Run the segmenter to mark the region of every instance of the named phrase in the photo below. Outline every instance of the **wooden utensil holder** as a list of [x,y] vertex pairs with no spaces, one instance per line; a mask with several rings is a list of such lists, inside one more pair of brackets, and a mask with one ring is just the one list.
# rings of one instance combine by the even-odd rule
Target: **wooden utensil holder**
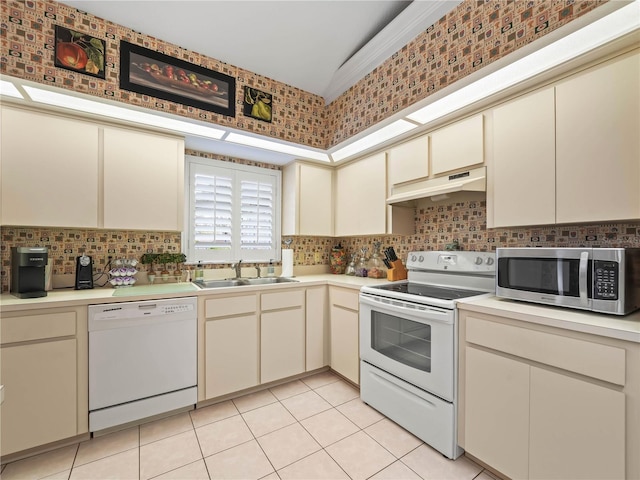
[[407,271],[403,264],[401,260],[395,260],[397,261],[391,262],[392,268],[387,270],[387,280],[392,281],[404,280],[407,279]]

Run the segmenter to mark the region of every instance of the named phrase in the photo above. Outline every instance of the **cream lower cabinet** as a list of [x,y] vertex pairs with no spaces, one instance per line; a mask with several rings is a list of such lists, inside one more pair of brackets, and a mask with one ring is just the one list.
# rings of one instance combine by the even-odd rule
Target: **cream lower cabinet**
[[19,314],[9,313],[3,315],[1,321],[2,344],[0,348],[0,383],[4,384],[5,399],[0,408],[2,426],[0,455],[4,456],[79,435],[88,432],[88,403],[87,308],[37,310]]
[[258,311],[258,294],[208,298],[204,301],[205,315],[204,333],[205,337],[205,360],[204,364],[205,398],[209,399],[255,386],[260,383],[260,329]]
[[525,479],[625,479],[625,458],[628,454],[626,433],[625,393],[620,391],[625,382],[626,349],[563,335],[534,330],[509,324],[505,318],[473,313],[461,312],[461,348],[464,348],[460,387],[462,412],[459,442],[467,452],[510,478]]
[[306,371],[310,371],[324,367],[329,365],[329,353],[328,349],[329,345],[328,298],[328,287],[322,286],[306,288]]
[[330,299],[330,321],[331,368],[359,386],[359,290],[336,287],[330,287],[329,293]]
[[497,470],[506,474],[515,479],[528,478],[529,412],[529,366],[520,362],[473,348],[466,347],[465,448],[470,453]]
[[260,345],[260,383],[266,383],[305,372],[305,346],[306,342],[305,331],[305,290],[287,290],[278,292],[261,294]]
[[540,368],[531,367],[530,378],[530,415],[529,478],[586,479],[625,478],[625,395],[618,391]]

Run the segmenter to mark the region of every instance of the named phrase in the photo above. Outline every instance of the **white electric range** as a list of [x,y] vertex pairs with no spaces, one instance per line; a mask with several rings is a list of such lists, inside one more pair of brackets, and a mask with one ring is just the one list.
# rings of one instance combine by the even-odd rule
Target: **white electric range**
[[360,293],[360,322],[361,396],[362,400],[414,434],[449,458],[456,459],[462,452],[456,441],[457,417],[457,301],[495,293],[495,254],[483,252],[443,251],[410,252],[407,260],[408,280],[380,285],[362,287]]

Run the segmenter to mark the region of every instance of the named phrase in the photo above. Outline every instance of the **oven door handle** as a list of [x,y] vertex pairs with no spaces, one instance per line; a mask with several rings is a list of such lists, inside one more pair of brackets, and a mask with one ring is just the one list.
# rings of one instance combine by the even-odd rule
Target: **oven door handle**
[[447,310],[439,309],[423,305],[415,306],[405,306],[405,303],[397,300],[389,300],[388,302],[375,297],[360,295],[360,303],[365,304],[374,308],[396,316],[400,313],[405,313],[414,318],[415,320],[423,323],[428,322],[437,322],[447,324],[453,324],[453,312]]

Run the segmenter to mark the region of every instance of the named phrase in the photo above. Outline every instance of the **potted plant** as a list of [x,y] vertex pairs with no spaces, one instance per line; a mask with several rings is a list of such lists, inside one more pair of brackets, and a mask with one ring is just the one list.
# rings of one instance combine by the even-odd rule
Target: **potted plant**
[[158,255],[157,262],[163,266],[161,274],[163,280],[168,280],[170,274],[167,268],[167,264],[172,263],[174,257],[172,253],[165,252]]
[[182,272],[180,266],[180,264],[184,263],[186,260],[186,255],[183,253],[177,253],[172,255],[172,261],[176,264],[176,268],[174,272],[174,274],[176,277],[179,282],[182,276]]
[[155,253],[144,253],[141,258],[141,264],[149,265],[147,274],[150,283],[154,282],[156,276],[156,272],[154,268],[154,263],[156,263],[158,259],[159,254]]

